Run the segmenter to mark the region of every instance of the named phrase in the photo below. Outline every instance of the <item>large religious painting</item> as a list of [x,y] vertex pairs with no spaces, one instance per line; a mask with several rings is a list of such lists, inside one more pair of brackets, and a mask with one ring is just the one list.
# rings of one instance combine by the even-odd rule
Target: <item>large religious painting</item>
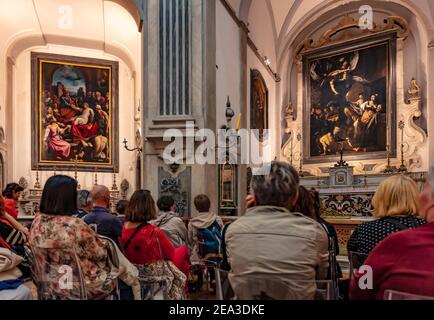
[[264,79],[261,74],[258,70],[251,70],[251,81],[250,102],[251,106],[250,113],[251,114],[250,121],[250,128],[259,130],[260,139],[262,140],[264,130],[268,128],[268,90]]
[[32,135],[32,166],[34,170],[62,170],[71,171],[75,170],[90,171],[118,172],[118,66],[117,62],[95,59],[36,53],[32,53],[32,122],[33,126]]
[[347,160],[356,160],[385,158],[389,147],[391,156],[396,155],[396,137],[395,133],[396,113],[396,86],[395,82],[396,38],[395,32],[387,35],[373,36],[366,38],[329,46],[306,52],[303,56],[304,79],[305,83],[304,116],[303,136],[305,141],[303,154],[305,163],[316,163],[336,160],[342,148]]

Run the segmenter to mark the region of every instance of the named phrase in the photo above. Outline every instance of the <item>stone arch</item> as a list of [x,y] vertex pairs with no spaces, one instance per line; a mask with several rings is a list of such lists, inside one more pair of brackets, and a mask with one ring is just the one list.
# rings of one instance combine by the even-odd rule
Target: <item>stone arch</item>
[[3,155],[0,151],[0,190],[3,190],[5,186],[6,180],[6,165],[3,156]]
[[[13,98],[15,94],[13,86],[15,76],[15,68],[16,62],[22,53],[32,49],[39,50],[54,45],[60,45],[66,47],[81,49],[88,49],[100,52],[110,60],[117,60],[123,63],[128,68],[128,75],[131,75],[135,89],[141,80],[137,75],[141,73],[139,60],[137,60],[136,51],[140,56],[142,51],[141,46],[135,47],[134,51],[124,44],[117,41],[106,41],[105,37],[86,38],[82,32],[72,36],[60,34],[52,34],[47,38],[45,32],[51,32],[41,28],[42,33],[37,29],[32,30],[28,29],[21,30],[12,35],[7,41],[4,48],[4,56],[5,72],[1,75],[5,80],[5,116],[6,120],[4,140],[3,142],[7,148],[3,154],[4,162],[8,164],[7,169],[8,179],[12,179],[14,150],[14,140],[15,140],[13,128],[14,124],[13,117]],[[143,1],[119,0],[102,0],[108,4],[113,3],[120,7],[117,10],[125,12],[123,15],[128,23],[129,30],[137,30],[141,33],[143,22],[143,11],[140,6]],[[97,20],[105,25],[116,25],[116,21],[108,20]],[[137,96],[137,90],[135,90],[133,99],[136,100]]]
[[0,127],[0,144],[4,144],[5,142],[5,132],[3,128],[4,127]]

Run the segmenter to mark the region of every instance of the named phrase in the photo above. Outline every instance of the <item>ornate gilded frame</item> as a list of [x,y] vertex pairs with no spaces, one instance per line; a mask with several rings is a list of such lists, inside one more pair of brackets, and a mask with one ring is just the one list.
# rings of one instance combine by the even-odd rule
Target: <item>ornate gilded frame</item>
[[[31,52],[31,89],[32,95],[31,99],[32,131],[32,169],[35,170],[54,171],[52,170],[67,171],[106,172],[119,173],[119,168],[119,90],[119,67],[118,62],[106,60],[62,55]],[[42,141],[42,127],[41,111],[42,105],[41,80],[42,72],[41,67],[43,62],[63,64],[105,69],[110,70],[111,109],[110,116],[109,146],[111,155],[109,163],[90,162],[60,161],[51,161],[43,160],[41,155]]]
[[[310,151],[311,142],[310,137],[311,91],[311,79],[309,69],[311,62],[321,59],[338,56],[339,55],[381,45],[386,45],[388,58],[386,62],[387,66],[387,78],[386,83],[387,99],[387,115],[386,120],[390,129],[386,132],[390,150],[390,157],[395,157],[397,145],[396,132],[396,121],[397,117],[396,112],[396,53],[397,33],[396,29],[343,42],[336,44],[328,45],[315,49],[308,50],[302,53],[303,69],[303,131],[303,164],[312,164],[337,161],[339,160],[339,155],[320,156],[311,156]],[[356,160],[383,159],[387,157],[387,150],[375,152],[369,152],[345,156],[345,160],[351,161]]]

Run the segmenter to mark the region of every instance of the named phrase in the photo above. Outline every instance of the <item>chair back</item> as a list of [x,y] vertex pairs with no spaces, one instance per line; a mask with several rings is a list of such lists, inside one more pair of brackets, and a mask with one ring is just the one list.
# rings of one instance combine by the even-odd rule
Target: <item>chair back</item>
[[209,243],[208,243],[204,240],[199,239],[197,242],[200,264],[206,264],[208,267],[213,268],[221,263],[223,256],[221,251],[221,247],[219,247],[219,252],[213,251],[206,251],[210,248]]
[[87,300],[88,295],[82,270],[77,254],[74,248],[40,248],[32,246],[25,248],[26,255],[29,262],[33,280],[37,288],[38,300]]
[[328,239],[329,247],[328,245],[329,258],[330,280],[332,281],[333,289],[334,293],[333,293],[336,298],[340,296],[339,290],[338,279],[337,271],[338,269],[338,264],[336,256],[337,256],[337,249],[335,246],[335,242],[330,233],[326,225],[322,223],[320,223],[327,235]]
[[167,300],[168,298],[167,284],[166,279],[159,279],[147,280],[142,278],[142,279],[139,278],[141,293],[141,300]]
[[384,294],[384,300],[434,300],[434,297],[430,297],[401,292],[393,290],[386,290]]
[[217,268],[215,268],[216,288],[216,299],[219,300],[230,300],[234,298],[234,296],[232,288],[229,281],[229,271],[224,270]]
[[314,280],[291,280],[290,276],[270,274],[265,274],[241,275],[236,277],[232,274],[229,274],[229,280],[234,291],[236,299],[241,300],[332,300],[336,299],[333,283],[331,280],[324,280],[320,281]]
[[363,267],[364,262],[368,256],[369,255],[362,253],[349,251],[348,254],[350,269],[350,280],[353,276],[354,272],[360,268],[362,265]]

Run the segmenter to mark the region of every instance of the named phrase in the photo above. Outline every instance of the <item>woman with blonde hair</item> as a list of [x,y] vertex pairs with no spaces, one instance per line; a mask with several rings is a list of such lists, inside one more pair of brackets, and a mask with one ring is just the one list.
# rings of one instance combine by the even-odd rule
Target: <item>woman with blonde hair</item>
[[419,193],[417,186],[414,180],[405,175],[395,175],[383,181],[378,188],[372,200],[372,205],[374,209],[373,215],[376,220],[364,223],[360,225],[355,229],[348,242],[347,246],[348,252],[355,252],[367,256],[380,242],[393,233],[404,230],[418,227],[426,223],[424,220],[418,217],[419,209],[418,199]]

